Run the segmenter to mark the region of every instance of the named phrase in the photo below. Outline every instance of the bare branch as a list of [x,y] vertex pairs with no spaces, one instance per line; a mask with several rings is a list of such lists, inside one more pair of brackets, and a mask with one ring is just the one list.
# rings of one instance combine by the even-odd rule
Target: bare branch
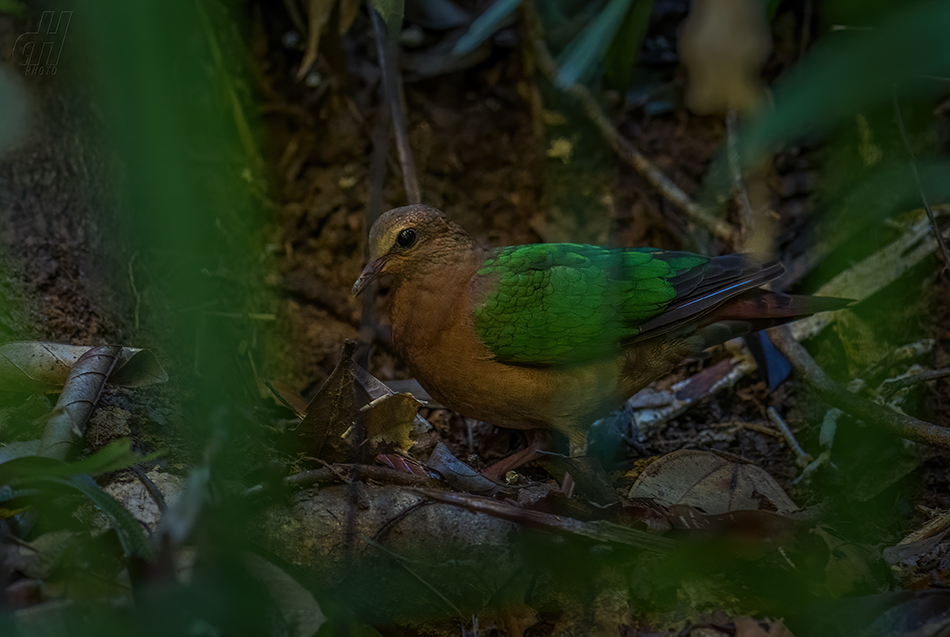
[[[713,216],[710,211],[696,203],[643,155],[636,148],[630,141],[622,136],[604,112],[591,93],[585,86],[576,83],[563,90],[581,104],[588,116],[617,154],[635,169],[669,201],[686,213],[691,220],[701,225],[721,239],[727,240],[731,238],[733,233],[731,227],[724,221]],[[545,42],[538,17],[531,2],[524,2],[527,32],[534,50],[538,67],[544,76],[553,83],[558,74],[558,67]]]
[[396,139],[398,154],[402,171],[407,200],[409,204],[421,203],[421,193],[416,173],[408,135],[406,112],[399,73],[396,63],[396,50],[388,36],[381,17],[371,3],[367,3],[374,30],[385,96],[391,110]]
[[855,417],[870,423],[876,423],[884,426],[894,433],[909,440],[950,449],[950,430],[895,411],[867,400],[839,386],[822,370],[802,345],[796,341],[786,326],[770,329],[770,334],[776,347],[783,352],[808,385],[814,389],[821,399]]

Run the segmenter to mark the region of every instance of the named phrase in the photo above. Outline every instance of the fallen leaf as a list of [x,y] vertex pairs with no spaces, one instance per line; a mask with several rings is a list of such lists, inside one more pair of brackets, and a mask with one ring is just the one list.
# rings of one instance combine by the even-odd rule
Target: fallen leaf
[[429,470],[416,459],[397,454],[379,454],[376,458],[377,462],[385,466],[405,473],[437,479],[439,479],[439,474]]
[[102,346],[88,349],[76,362],[71,369],[60,394],[53,415],[47,422],[41,439],[38,454],[44,456],[61,460],[65,458],[75,441],[82,437],[87,422],[109,377],[117,364],[122,349],[116,346]]
[[352,431],[359,406],[357,401],[354,378],[351,369],[351,359],[356,347],[355,341],[345,341],[339,363],[309,405],[304,420],[294,428],[285,432],[279,442],[279,448],[290,451],[302,451],[328,462],[358,462],[362,449],[358,444],[363,440],[358,431]]
[[299,68],[296,78],[298,82],[304,78],[318,57],[318,53],[321,34],[330,17],[337,0],[311,0],[308,4],[308,40],[304,56]]
[[[376,399],[385,396],[390,396],[396,393],[388,384],[382,382],[356,363],[351,361],[350,369],[359,387],[367,393],[370,399]],[[416,413],[412,419],[413,435],[417,438],[431,431],[433,427],[426,419]],[[427,396],[423,398],[414,391],[404,390],[400,393],[410,393],[422,404],[426,404]]]
[[389,450],[393,447],[406,451],[415,444],[411,436],[414,430],[413,420],[422,403],[415,399],[411,394],[403,393],[382,396],[373,400],[359,410],[366,434],[366,442],[374,453]]
[[[0,345],[0,389],[8,391],[32,391],[57,392],[61,390],[73,366],[93,347],[68,345],[57,343],[34,341],[21,341]],[[152,352],[146,349],[122,347],[119,351],[115,366],[108,378],[109,383],[122,386],[137,387],[166,382],[168,376]]]
[[465,463],[455,457],[444,443],[438,442],[427,463],[427,467],[441,474],[447,482],[457,489],[469,493],[481,495],[492,495],[503,490],[503,486],[487,478]]
[[[782,620],[778,620],[773,623],[770,620],[760,621],[750,618],[737,618],[734,622],[736,630],[735,637],[794,637],[791,631],[783,624]],[[763,628],[761,624],[765,624],[767,628]]]
[[644,469],[629,492],[629,498],[650,498],[665,507],[676,505],[687,505],[711,515],[743,510],[764,510],[786,515],[800,510],[768,473],[752,464],[735,462],[713,453],[695,450],[679,450],[659,458]]
[[309,637],[316,634],[327,619],[313,595],[285,571],[273,563],[256,554],[246,553],[243,559],[248,569],[266,588],[286,625],[279,632],[290,637]]

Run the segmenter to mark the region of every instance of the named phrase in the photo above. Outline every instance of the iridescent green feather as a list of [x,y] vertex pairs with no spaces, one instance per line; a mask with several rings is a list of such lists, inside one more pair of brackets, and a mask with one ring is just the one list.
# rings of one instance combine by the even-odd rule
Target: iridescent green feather
[[661,313],[677,295],[673,278],[709,262],[708,258],[693,254],[659,251],[648,248],[617,250],[574,244],[538,244],[497,249],[484,263],[476,275],[489,281],[488,291],[475,307],[473,320],[479,336],[500,361],[520,364],[549,365],[583,361],[617,352],[617,343],[637,335],[641,323]]

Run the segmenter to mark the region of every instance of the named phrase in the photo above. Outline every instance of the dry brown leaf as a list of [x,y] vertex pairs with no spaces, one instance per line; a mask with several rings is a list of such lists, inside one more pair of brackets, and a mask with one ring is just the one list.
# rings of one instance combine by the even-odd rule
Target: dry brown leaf
[[360,0],[340,0],[339,15],[339,31],[340,35],[344,35],[348,31],[358,14],[362,3]]
[[360,409],[360,416],[365,428],[367,442],[374,453],[379,453],[396,448],[406,451],[415,444],[411,436],[414,430],[414,417],[422,404],[409,393],[382,395]]
[[[92,346],[79,346],[37,341],[21,341],[0,345],[0,388],[10,391],[33,391],[56,392],[61,390],[72,368],[81,357],[90,350]],[[115,366],[107,381],[111,384],[134,387],[166,382],[168,376],[152,352],[146,349],[121,347]]]
[[855,542],[841,538],[825,527],[818,527],[812,532],[824,541],[828,549],[828,561],[825,567],[826,585],[829,593],[834,597],[846,596],[861,590],[868,590],[885,586],[886,577],[883,572],[881,551],[871,545]]
[[629,493],[629,498],[650,498],[665,507],[676,505],[686,505],[697,508],[709,515],[713,515],[743,510],[764,510],[786,515],[795,512],[798,508],[769,474],[755,465],[735,462],[713,453],[695,450],[680,450],[661,457],[649,465],[640,475]]
[[42,580],[50,576],[59,564],[62,558],[74,543],[76,538],[76,534],[68,531],[54,531],[40,535],[28,543],[24,542],[13,546],[5,557],[7,561],[6,567],[27,577]]
[[[344,345],[339,363],[310,403],[303,421],[296,427],[284,433],[279,442],[280,447],[287,450],[302,451],[329,462],[354,462],[362,450],[359,444],[363,438],[352,431],[354,420],[358,411],[355,380],[351,371],[351,359],[356,347],[355,341],[347,341]],[[355,439],[356,445],[350,443]]]
[[[363,391],[373,400],[386,396],[392,396],[395,392],[389,386],[378,379],[356,363],[351,361],[350,369],[353,376]],[[412,420],[412,435],[417,439],[424,434],[432,431],[433,427],[426,419],[416,413]],[[421,400],[417,396],[415,400]],[[402,393],[413,393],[415,392],[403,392]]]
[[310,0],[308,7],[308,40],[306,50],[296,77],[297,81],[301,81],[306,75],[317,58],[321,34],[331,15],[337,0]]

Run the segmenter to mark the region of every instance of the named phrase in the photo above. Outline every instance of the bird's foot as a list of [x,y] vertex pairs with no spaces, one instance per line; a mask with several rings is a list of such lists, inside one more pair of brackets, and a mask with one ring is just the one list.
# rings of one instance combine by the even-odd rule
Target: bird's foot
[[527,443],[527,447],[495,463],[481,471],[482,475],[495,481],[504,483],[506,474],[530,462],[543,458],[551,443],[550,435],[544,430],[529,430]]

